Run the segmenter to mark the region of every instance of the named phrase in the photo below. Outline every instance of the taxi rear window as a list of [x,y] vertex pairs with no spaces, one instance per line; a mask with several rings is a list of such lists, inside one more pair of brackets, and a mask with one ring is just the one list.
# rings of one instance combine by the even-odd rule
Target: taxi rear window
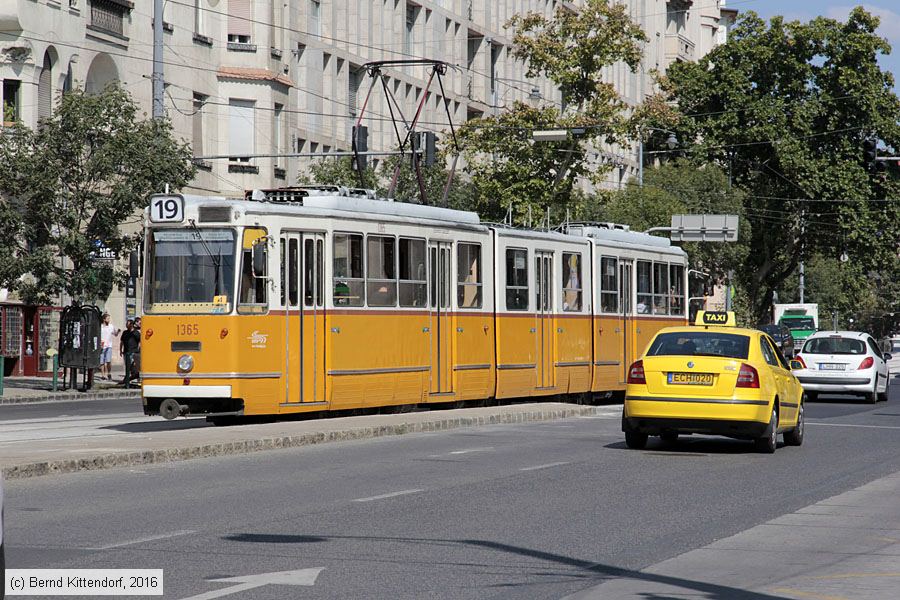
[[748,336],[703,330],[694,332],[676,332],[659,334],[655,339],[647,352],[647,356],[709,356],[740,359],[747,359],[749,350],[750,340]]

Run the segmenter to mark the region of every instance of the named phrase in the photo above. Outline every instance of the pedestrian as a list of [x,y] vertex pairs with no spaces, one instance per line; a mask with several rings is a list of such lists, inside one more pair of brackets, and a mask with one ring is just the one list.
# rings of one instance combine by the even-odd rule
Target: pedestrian
[[135,331],[137,334],[137,340],[138,344],[137,349],[134,355],[133,363],[132,378],[134,380],[140,380],[141,376],[141,351],[142,321],[141,317],[136,317],[134,324]]
[[130,383],[133,376],[135,352],[138,352],[140,343],[140,333],[134,329],[134,320],[128,319],[126,325],[126,331],[122,333],[120,340],[120,355],[123,356],[125,364],[125,376],[122,382],[126,388],[131,387]]
[[112,380],[111,369],[112,350],[115,338],[120,334],[120,330],[115,327],[111,322],[110,313],[103,313],[102,317],[101,334],[101,349],[100,372],[100,379]]

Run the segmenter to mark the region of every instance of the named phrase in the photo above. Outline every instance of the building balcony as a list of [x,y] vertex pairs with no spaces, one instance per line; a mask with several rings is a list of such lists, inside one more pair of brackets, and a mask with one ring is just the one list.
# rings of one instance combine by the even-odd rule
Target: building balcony
[[667,63],[671,64],[672,62],[681,61],[691,62],[695,60],[695,43],[681,34],[666,34],[666,49],[665,54]]

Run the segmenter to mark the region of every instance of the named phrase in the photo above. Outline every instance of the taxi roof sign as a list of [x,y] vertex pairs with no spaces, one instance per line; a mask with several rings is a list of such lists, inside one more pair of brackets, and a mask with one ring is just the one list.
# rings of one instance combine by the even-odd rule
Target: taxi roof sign
[[709,326],[736,327],[736,319],[734,311],[698,311],[696,319],[694,324],[700,326]]

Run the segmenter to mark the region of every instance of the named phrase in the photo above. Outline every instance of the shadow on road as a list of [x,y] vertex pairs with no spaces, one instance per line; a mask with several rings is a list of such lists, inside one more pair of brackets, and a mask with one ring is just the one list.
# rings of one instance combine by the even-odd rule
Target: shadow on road
[[[784,600],[778,596],[739,589],[729,586],[627,569],[536,549],[487,540],[469,539],[442,539],[366,536],[330,536],[238,533],[225,536],[221,538],[228,541],[258,543],[303,543],[337,541],[362,541],[409,544],[449,545],[486,550],[509,556],[529,558],[570,569],[560,573],[534,572],[529,575],[560,576],[592,587],[613,579],[626,579],[670,586],[693,591],[692,597],[707,600]],[[672,596],[649,592],[640,595],[653,600],[664,600]],[[523,582],[516,584],[502,584],[505,587],[530,585],[534,582]],[[496,567],[497,565],[481,564],[486,567]]]
[[605,448],[630,451],[644,455],[658,455],[704,457],[719,454],[725,455],[748,454],[758,454],[750,441],[710,437],[695,437],[681,436],[677,442],[664,442],[654,436],[650,438],[646,450],[633,450],[628,448],[624,441],[616,442],[604,445]]
[[157,421],[149,421],[129,423],[106,426],[101,429],[121,432],[132,433],[141,433],[186,430],[209,427],[214,426],[203,418],[193,418],[189,419],[178,419],[170,421],[161,420]]

